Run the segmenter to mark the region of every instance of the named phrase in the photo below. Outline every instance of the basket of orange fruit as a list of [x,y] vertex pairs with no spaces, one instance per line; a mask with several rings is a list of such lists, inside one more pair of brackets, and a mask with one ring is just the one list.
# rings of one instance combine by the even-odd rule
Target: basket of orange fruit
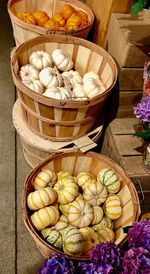
[[82,38],[86,38],[93,24],[94,20],[94,14],[92,10],[85,4],[80,1],[76,0],[72,0],[71,2],[67,0],[48,0],[39,1],[41,0],[34,1],[20,0],[9,0],[7,6],[8,10],[11,20],[13,28],[13,33],[15,41],[17,46],[27,41],[40,35],[48,35],[58,33],[56,34],[70,35]]

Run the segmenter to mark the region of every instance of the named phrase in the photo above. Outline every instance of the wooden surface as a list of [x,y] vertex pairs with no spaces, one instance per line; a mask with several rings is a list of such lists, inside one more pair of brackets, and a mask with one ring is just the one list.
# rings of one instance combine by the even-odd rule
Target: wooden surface
[[136,16],[132,16],[129,14],[121,14],[113,13],[111,16],[110,22],[109,24],[105,42],[105,47],[112,56],[113,56],[120,67],[143,67],[145,60],[150,60],[150,57],[147,56],[148,50],[150,46],[150,37],[149,33],[150,27],[150,14],[147,12],[141,12]]
[[37,249],[34,242],[31,238],[22,220],[21,211],[21,200],[23,183],[29,171],[31,170],[24,160],[20,143],[20,141],[14,130],[12,120],[12,110],[15,99],[15,91],[10,70],[10,52],[14,45],[12,31],[10,22],[6,8],[6,1],[0,1],[0,31],[1,35],[0,42],[0,172],[0,203],[1,213],[0,236],[0,273],[3,274],[9,273],[14,274],[36,274],[38,269],[43,261],[43,258]]
[[93,41],[98,44],[102,46],[103,46],[106,33],[109,22],[110,17],[113,12],[117,12],[122,13],[129,11],[129,7],[131,6],[132,0],[126,0],[122,1],[118,0],[85,0],[85,2],[94,12],[96,18],[94,26],[94,34]]
[[141,131],[141,125],[136,118],[118,118],[113,120],[106,130],[103,144],[101,152],[115,161],[123,167],[131,179],[135,182],[140,181],[145,197],[143,205],[143,211],[150,210],[150,200],[148,194],[148,192],[150,196],[150,183],[149,185],[150,177],[150,172],[147,172],[143,165],[143,144],[142,139],[137,137],[133,136],[134,132]]

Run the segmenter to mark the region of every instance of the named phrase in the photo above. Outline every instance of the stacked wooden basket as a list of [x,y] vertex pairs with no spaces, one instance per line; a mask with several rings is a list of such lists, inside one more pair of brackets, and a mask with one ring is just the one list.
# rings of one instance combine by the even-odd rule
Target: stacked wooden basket
[[[134,221],[138,218],[140,211],[138,198],[134,186],[123,170],[115,163],[104,156],[93,153],[83,153],[95,146],[95,142],[99,139],[103,124],[103,106],[107,98],[113,89],[117,80],[117,70],[116,65],[111,57],[105,50],[94,44],[78,37],[86,38],[89,31],[93,23],[93,13],[88,7],[79,1],[70,1],[74,8],[78,7],[82,10],[87,13],[89,21],[86,27],[82,27],[77,30],[71,31],[56,31],[47,31],[41,27],[32,25],[25,22],[16,17],[16,13],[23,10],[33,12],[34,9],[51,10],[52,14],[65,3],[69,4],[69,1],[30,1],[30,5],[27,1],[23,0],[17,1],[13,0],[8,2],[8,9],[12,22],[15,40],[18,47],[14,49],[11,55],[11,69],[14,82],[17,91],[18,99],[14,106],[13,113],[13,121],[16,129],[20,136],[21,141],[25,158],[31,167],[36,166],[27,179],[23,191],[23,219],[29,231],[35,240],[37,245],[41,252],[45,257],[49,257],[53,251],[59,251],[50,244],[46,243],[31,221],[31,216],[32,210],[27,204],[28,195],[35,190],[33,188],[34,181],[38,174],[45,169],[51,170],[57,175],[61,171],[66,171],[71,173],[73,177],[82,172],[92,173],[93,178],[96,178],[97,173],[104,168],[112,169],[116,174],[120,187],[117,192],[121,205],[122,215],[115,222],[116,243],[123,243],[127,235],[123,233],[122,227],[126,225],[132,225]],[[60,98],[48,97],[34,91],[22,82],[20,69],[29,64],[31,55],[38,51],[46,52],[49,56],[53,56],[54,51],[63,53],[70,61],[73,69],[79,73],[81,80],[87,74],[92,72],[92,75],[97,75],[95,81],[102,84],[104,90],[92,96],[84,95],[75,97],[71,96]],[[73,255],[74,259],[89,259],[89,256],[79,256],[79,254]],[[61,75],[62,72],[58,65],[57,70],[57,75]],[[52,207],[59,211],[56,201]],[[81,200],[82,190],[78,192]],[[79,147],[83,152],[76,151]],[[84,82],[80,86],[84,89]],[[40,161],[49,156],[42,163]],[[52,87],[57,89],[57,85]],[[62,250],[60,254],[64,254]],[[44,181],[42,177],[39,178]]]

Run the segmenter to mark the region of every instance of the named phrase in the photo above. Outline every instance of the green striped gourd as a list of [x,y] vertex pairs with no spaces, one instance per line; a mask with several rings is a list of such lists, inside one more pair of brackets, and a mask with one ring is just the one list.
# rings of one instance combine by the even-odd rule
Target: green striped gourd
[[96,231],[97,231],[101,228],[104,227],[108,227],[112,229],[113,229],[114,225],[111,219],[107,217],[103,217],[101,221],[99,221],[101,222],[91,227]]
[[30,193],[27,198],[27,204],[29,208],[29,209],[33,210],[37,210],[46,206],[53,204],[57,199],[57,192],[51,187],[47,187],[40,189]]
[[70,177],[71,175],[71,173],[67,171],[61,171],[57,173],[57,177],[59,181],[60,180],[63,178]]
[[59,249],[62,249],[63,243],[62,237],[59,231],[55,230],[56,229],[45,228],[45,229],[41,231],[41,233],[48,243],[55,247]]
[[35,189],[37,190],[45,187],[48,185],[52,185],[53,187],[53,185],[56,181],[57,177],[54,171],[50,169],[45,169],[43,170],[37,174],[37,175],[34,180],[33,184]]
[[63,249],[65,253],[69,255],[76,256],[81,255],[83,252],[84,244],[84,240],[82,235],[78,229],[74,227],[71,226],[66,229],[63,239]]
[[101,182],[101,183],[105,185],[109,193],[113,193],[113,194],[118,192],[120,188],[120,178],[118,178],[117,174],[112,170],[108,168],[105,168],[103,169],[99,172],[97,176],[97,180]]
[[76,181],[79,186],[84,190],[91,182],[96,180],[93,174],[84,172],[82,172],[78,174],[76,178]]
[[105,202],[104,206],[105,208],[105,212],[106,216],[113,220],[118,219],[121,215],[122,211],[121,204],[120,200],[118,196],[114,194],[115,195],[112,195],[108,196],[108,197]]
[[[60,204],[59,209],[60,207],[60,209],[64,215],[68,215],[68,210],[70,206],[72,203],[69,203],[65,205]],[[75,200],[73,201],[75,201],[80,198],[81,199],[83,199],[83,197],[80,193]]]
[[54,188],[56,191],[58,195],[58,202],[61,204],[67,204],[73,201],[77,197],[79,192],[77,183],[75,182],[74,178],[70,176],[71,177],[67,177],[60,179],[62,180],[57,181],[57,182],[54,186]]
[[103,211],[101,207],[99,206],[93,206],[93,217],[94,215],[93,220],[91,224],[93,225],[97,224],[102,220],[103,216]]
[[83,198],[87,201],[93,206],[99,205],[103,203],[106,200],[107,196],[107,190],[105,186],[101,183],[97,181],[93,182],[91,182],[86,188],[83,193]]
[[60,219],[59,220],[55,225],[55,229],[61,233],[62,234],[65,228],[66,230],[67,226],[68,228],[69,222],[66,216],[65,215],[61,215]]
[[82,199],[77,199],[76,201],[72,202],[72,203],[69,208],[68,213],[68,219],[71,224],[72,225],[80,228],[82,227],[86,227],[90,225],[93,219],[93,209],[90,204],[86,201]]
[[80,228],[79,230],[82,235],[84,240],[83,255],[90,255],[91,248],[100,242],[99,241],[98,235],[92,228],[88,227],[83,227],[85,228]]
[[98,233],[99,243],[108,242],[114,242],[115,238],[115,234],[113,230],[111,228],[105,227],[103,227],[99,229],[97,233]]
[[31,222],[32,222],[36,229],[40,231],[49,226],[52,226],[56,224],[59,218],[59,212],[57,208],[53,206],[49,206],[49,207],[42,208],[32,214],[30,217]]

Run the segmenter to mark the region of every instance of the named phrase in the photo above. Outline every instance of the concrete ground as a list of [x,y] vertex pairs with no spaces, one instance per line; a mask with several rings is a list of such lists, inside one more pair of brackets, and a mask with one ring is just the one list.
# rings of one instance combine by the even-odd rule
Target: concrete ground
[[1,211],[0,232],[0,274],[32,274],[36,273],[41,264],[44,259],[38,250],[32,238],[28,232],[22,220],[21,209],[22,188],[25,179],[31,168],[26,163],[23,156],[19,139],[15,132],[12,122],[12,110],[16,95],[11,75],[10,66],[10,54],[11,50],[14,46],[13,34],[9,17],[7,12],[6,5],[7,1],[0,1],[0,207]]
[[22,189],[25,178],[31,169],[26,163],[23,156],[19,138],[16,133],[12,121],[12,110],[16,97],[15,91],[11,75],[10,66],[10,54],[11,50],[14,46],[13,33],[10,20],[8,15],[6,6],[7,2],[6,0],[2,0],[0,3],[0,206],[1,212],[0,235],[0,274],[35,274],[40,266],[44,259],[38,250],[32,238],[24,225],[21,214],[21,209]]

